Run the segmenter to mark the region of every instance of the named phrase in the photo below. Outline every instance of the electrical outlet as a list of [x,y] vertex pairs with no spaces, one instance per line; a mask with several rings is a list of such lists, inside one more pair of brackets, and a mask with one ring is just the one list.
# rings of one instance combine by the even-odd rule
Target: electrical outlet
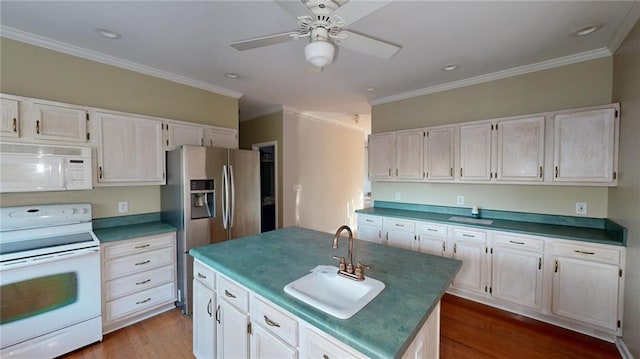
[[395,200],[401,200],[401,194],[400,192],[396,192],[395,195]]
[[118,212],[121,213],[127,213],[128,211],[128,202],[126,201],[122,201],[118,202]]
[[464,196],[458,195],[457,198],[457,204],[460,205],[464,205]]
[[586,215],[587,213],[587,205],[586,203],[576,202],[575,205],[575,213],[577,214]]

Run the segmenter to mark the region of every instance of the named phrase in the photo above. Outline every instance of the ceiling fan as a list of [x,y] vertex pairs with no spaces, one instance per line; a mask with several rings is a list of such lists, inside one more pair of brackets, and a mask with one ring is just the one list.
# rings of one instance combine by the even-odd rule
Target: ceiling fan
[[339,46],[384,59],[389,59],[399,50],[400,46],[351,31],[344,29],[347,25],[356,22],[393,1],[393,0],[278,0],[274,1],[298,20],[298,31],[292,31],[240,41],[229,44],[234,48],[241,51],[292,41],[308,37],[310,42],[305,46],[305,56],[308,62],[317,67],[321,68],[332,63],[335,52],[335,45]]

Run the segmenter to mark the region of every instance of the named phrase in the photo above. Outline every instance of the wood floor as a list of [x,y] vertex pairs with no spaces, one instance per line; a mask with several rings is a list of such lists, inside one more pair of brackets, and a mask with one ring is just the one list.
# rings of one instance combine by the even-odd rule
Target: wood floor
[[[441,358],[446,359],[471,358],[475,359],[494,358],[546,358],[560,359],[567,358],[620,358],[615,345],[610,343],[527,318],[450,295],[445,295],[442,300],[441,323]],[[175,309],[131,326],[105,335],[103,341],[68,354],[65,359],[112,358],[122,359],[135,358],[154,359],[193,358],[191,351],[192,340],[191,329],[192,321]]]

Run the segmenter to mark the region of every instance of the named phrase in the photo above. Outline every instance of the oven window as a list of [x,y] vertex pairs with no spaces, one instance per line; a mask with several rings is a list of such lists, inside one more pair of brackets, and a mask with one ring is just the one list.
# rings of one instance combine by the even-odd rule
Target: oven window
[[4,324],[34,316],[54,310],[76,302],[78,298],[78,281],[76,272],[66,272],[22,281],[0,286],[0,298],[2,298],[0,305],[0,324]]

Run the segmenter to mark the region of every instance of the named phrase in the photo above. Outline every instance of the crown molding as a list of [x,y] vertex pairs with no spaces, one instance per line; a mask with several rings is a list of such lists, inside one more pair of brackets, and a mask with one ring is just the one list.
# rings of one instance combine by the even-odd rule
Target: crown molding
[[608,48],[611,53],[615,53],[624,40],[640,18],[640,1],[634,1],[630,6],[629,10],[626,15],[621,25],[617,28],[609,42]]
[[161,70],[155,68],[124,60],[95,51],[85,49],[65,43],[2,25],[0,28],[0,35],[3,37],[56,51],[101,63],[136,72],[155,77],[208,91],[214,93],[238,99],[244,95],[239,92],[223,88],[207,83]]
[[406,99],[463,87],[492,81],[533,72],[539,71],[605,57],[613,55],[607,47],[593,50],[546,61],[536,63],[474,77],[421,89],[402,93],[380,98],[369,101],[372,106]]
[[334,124],[352,129],[355,129],[366,133],[367,131],[363,128],[354,123],[353,124],[337,119],[308,114],[303,111],[294,108],[283,106],[282,109],[283,113],[296,116],[300,118]]

